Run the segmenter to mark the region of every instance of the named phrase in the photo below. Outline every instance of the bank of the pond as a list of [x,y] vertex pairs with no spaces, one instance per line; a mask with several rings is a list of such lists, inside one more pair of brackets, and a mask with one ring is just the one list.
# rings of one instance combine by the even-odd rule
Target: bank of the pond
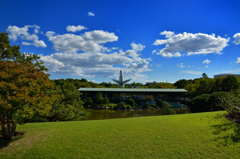
[[[91,115],[90,116],[88,120],[95,120],[110,119],[125,118],[136,117],[153,116],[158,116],[162,115],[162,109],[153,109],[135,110],[112,110],[102,109],[98,110],[94,109],[86,109],[86,111],[90,112]],[[190,110],[186,108],[187,109],[177,108],[173,110],[177,111],[176,112],[176,114],[185,114],[190,113]]]

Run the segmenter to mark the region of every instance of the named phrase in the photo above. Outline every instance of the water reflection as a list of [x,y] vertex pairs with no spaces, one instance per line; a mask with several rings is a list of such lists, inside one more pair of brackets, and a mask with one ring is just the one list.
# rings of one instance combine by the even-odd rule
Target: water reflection
[[[138,110],[131,111],[119,110],[104,110],[106,109],[101,110],[87,109],[86,110],[91,113],[91,117],[87,120],[96,120],[109,119],[124,118],[135,117],[152,116],[157,116],[162,115],[162,109],[156,109]],[[189,109],[185,109],[177,108],[173,110],[175,110],[177,114],[183,114],[190,113],[190,111]]]

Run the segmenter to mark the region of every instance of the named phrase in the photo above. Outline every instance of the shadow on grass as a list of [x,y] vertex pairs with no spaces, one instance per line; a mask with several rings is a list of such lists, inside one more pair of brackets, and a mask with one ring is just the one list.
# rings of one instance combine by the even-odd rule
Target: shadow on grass
[[211,127],[213,128],[213,134],[215,135],[215,139],[213,140],[218,141],[219,146],[221,145],[226,146],[228,145],[240,143],[240,124],[235,123],[227,120],[225,119],[225,115],[219,116],[221,115],[216,115],[218,116],[214,118],[220,120],[221,120],[221,124],[212,125]]
[[10,143],[18,140],[22,138],[24,134],[23,132],[15,132],[15,134],[12,140],[8,140],[4,139],[4,138],[0,132],[0,149],[1,149],[8,146]]

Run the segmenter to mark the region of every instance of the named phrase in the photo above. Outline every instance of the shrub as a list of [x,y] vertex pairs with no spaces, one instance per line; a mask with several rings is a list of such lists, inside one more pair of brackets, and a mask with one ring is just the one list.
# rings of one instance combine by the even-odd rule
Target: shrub
[[123,102],[121,102],[117,104],[117,108],[122,109],[124,108],[125,103]]
[[158,106],[154,104],[151,104],[151,107],[154,108],[158,108]]
[[85,109],[87,106],[87,99],[83,99],[82,101]]
[[219,91],[220,92],[214,92],[212,93],[210,98],[210,102],[212,106],[212,109],[210,110],[215,111],[220,110],[224,110],[224,109],[221,105],[221,101],[222,101],[221,99],[227,98],[227,92],[223,92]]
[[124,105],[122,106],[126,109],[124,110],[129,109],[127,110],[131,109],[131,105]]
[[144,103],[146,104],[142,107],[145,109],[149,109],[150,105],[148,103]]
[[160,108],[162,108],[162,100],[160,99],[158,99],[156,103],[156,105]]
[[113,109],[118,106],[116,105],[118,104],[113,103],[109,103],[108,106],[108,108]]
[[109,99],[106,97],[104,98],[102,103],[105,105],[108,105],[109,103]]
[[132,107],[135,107],[135,100],[133,99],[128,99],[127,104],[128,104]]
[[191,112],[195,113],[196,112],[205,112],[210,111],[212,110],[211,99],[210,101],[211,95],[212,94],[203,94],[199,96],[197,96],[193,98],[188,101],[187,105],[191,111]]
[[87,104],[91,106],[92,106],[93,102],[91,98],[89,97],[87,100]]
[[169,115],[176,114],[176,111],[173,110],[172,105],[170,105],[167,101],[163,101],[162,104],[162,115]]

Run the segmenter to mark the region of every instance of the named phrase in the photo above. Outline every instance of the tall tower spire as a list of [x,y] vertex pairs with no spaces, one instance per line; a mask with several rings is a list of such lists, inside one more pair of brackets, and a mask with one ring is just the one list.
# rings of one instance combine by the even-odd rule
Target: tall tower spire
[[130,81],[132,79],[125,80],[124,82],[123,77],[123,72],[121,69],[120,72],[119,80],[112,79],[113,81],[117,83],[122,87],[124,87],[124,84]]

